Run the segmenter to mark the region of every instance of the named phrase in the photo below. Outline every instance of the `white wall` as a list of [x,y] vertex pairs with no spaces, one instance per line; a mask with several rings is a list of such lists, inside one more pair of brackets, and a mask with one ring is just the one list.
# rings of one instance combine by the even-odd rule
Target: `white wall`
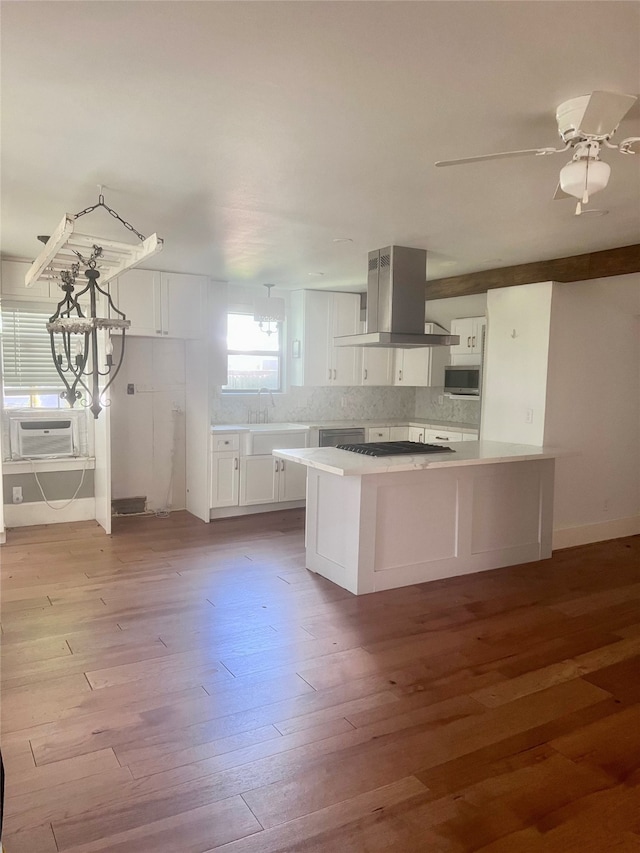
[[425,314],[427,322],[437,322],[449,331],[452,319],[468,317],[486,316],[487,298],[487,293],[473,295],[427,301]]
[[585,282],[556,285],[553,298],[546,423],[544,443],[568,449],[572,453],[557,460],[554,521],[556,547],[640,532],[640,273]]
[[[175,424],[176,436],[172,489],[169,501],[173,509],[183,509],[186,502],[185,471],[185,344],[184,340],[137,337],[127,337],[124,363],[112,389],[111,424],[112,448],[112,498],[146,496],[148,510],[166,509],[172,468],[171,458]],[[129,382],[135,385],[135,395],[128,395],[126,391]],[[182,413],[173,413],[177,407]]]
[[481,435],[484,440],[504,441],[536,445],[543,445],[545,422],[548,360],[553,282],[546,282],[489,291],[487,295],[487,332],[485,352],[483,398],[481,421]]

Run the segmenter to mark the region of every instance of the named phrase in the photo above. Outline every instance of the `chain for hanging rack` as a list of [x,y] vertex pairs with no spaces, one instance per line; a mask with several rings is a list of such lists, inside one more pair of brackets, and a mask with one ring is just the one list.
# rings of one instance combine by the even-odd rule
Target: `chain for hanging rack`
[[125,227],[136,235],[140,241],[144,242],[145,236],[135,229],[131,224],[126,221],[115,211],[108,206],[104,201],[104,195],[100,192],[98,203],[86,208],[75,215],[75,219],[79,218],[84,215],[92,212],[99,207],[105,208],[110,215],[122,223]]

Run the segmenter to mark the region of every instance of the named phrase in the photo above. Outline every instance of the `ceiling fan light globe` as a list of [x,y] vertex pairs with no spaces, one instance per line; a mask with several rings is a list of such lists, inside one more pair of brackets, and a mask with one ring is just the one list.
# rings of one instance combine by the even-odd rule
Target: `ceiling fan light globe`
[[585,159],[572,161],[565,165],[560,172],[560,186],[562,191],[581,200],[585,194],[585,190],[591,195],[605,188],[608,183],[611,171],[609,164],[599,160],[589,160]]

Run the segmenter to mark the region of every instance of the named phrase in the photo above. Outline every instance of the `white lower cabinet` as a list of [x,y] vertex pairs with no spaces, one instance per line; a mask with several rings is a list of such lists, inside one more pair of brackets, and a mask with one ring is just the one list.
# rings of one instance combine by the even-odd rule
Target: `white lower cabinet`
[[462,441],[462,433],[460,432],[443,429],[424,429],[424,439],[425,443],[430,443],[435,444]]
[[211,453],[211,474],[210,507],[215,508],[237,506],[239,498],[239,457],[238,452],[230,451]]
[[283,460],[279,460],[279,483],[278,498],[279,502],[302,500],[306,499],[306,490],[307,470],[306,466],[289,461]]
[[269,503],[304,500],[306,496],[306,470],[305,466],[279,459],[269,456],[249,456],[241,458],[240,496],[239,505],[246,506]]
[[400,426],[398,427],[389,427],[389,440],[394,441],[405,441],[409,440],[409,426]]
[[367,431],[367,442],[381,442],[390,440],[390,427],[383,427],[381,428],[369,428]]
[[414,442],[424,443],[425,439],[424,436],[425,432],[424,428],[420,427],[408,427],[408,440]]

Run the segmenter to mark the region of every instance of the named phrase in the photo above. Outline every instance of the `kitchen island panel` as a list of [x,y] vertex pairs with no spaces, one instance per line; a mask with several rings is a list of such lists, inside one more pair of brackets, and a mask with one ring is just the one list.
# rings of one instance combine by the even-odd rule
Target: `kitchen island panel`
[[547,458],[489,464],[380,474],[361,477],[345,477],[308,467],[307,567],[356,594],[372,592],[547,558],[551,555],[551,531],[554,459]]

